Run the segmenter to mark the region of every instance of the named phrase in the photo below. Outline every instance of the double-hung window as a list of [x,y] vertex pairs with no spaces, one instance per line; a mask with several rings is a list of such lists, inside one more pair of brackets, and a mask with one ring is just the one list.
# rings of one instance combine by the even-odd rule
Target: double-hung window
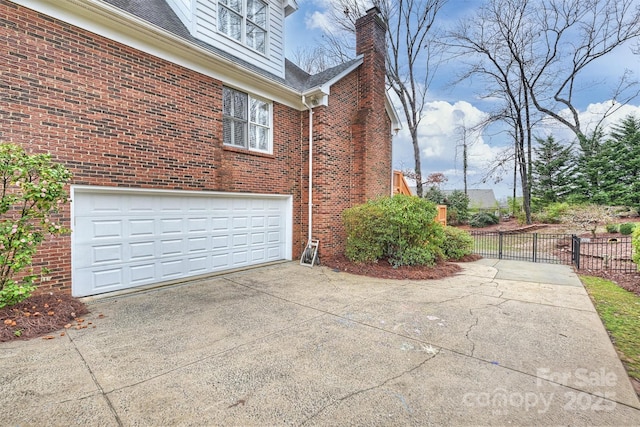
[[271,104],[249,94],[223,86],[223,140],[225,145],[244,148],[253,151],[272,153],[271,132]]
[[260,0],[219,0],[218,7],[218,23],[219,31],[261,53],[266,54],[267,34],[268,8],[267,2]]

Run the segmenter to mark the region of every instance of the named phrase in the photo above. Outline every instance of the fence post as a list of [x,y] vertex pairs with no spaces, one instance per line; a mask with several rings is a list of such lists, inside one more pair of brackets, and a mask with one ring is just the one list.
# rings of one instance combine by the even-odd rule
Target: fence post
[[572,259],[573,263],[577,268],[579,271],[580,267],[580,240],[575,234],[573,235],[572,236],[572,243],[571,247],[572,253]]
[[537,241],[538,233],[533,233],[533,261],[534,263],[537,262]]
[[499,231],[499,259],[502,259],[503,245],[503,232],[501,231]]

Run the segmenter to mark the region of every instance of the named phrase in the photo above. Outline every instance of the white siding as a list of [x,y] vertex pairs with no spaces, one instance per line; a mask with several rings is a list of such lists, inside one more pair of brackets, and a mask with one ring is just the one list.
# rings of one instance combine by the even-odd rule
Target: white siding
[[253,50],[245,45],[217,32],[217,16],[218,0],[166,0],[170,6],[195,38],[207,43],[244,60],[268,72],[284,78],[284,43],[283,39],[284,33],[284,8],[282,0],[267,0],[269,7],[267,50],[266,54],[262,54]]
[[279,0],[268,0],[269,8],[268,38],[266,55],[261,54],[236,41],[217,32],[217,0],[195,0],[196,6],[194,17],[193,35],[200,40],[242,59],[268,72],[284,78],[284,47],[283,43],[284,21],[283,3]]
[[192,28],[192,0],[165,0],[191,33],[193,33]]

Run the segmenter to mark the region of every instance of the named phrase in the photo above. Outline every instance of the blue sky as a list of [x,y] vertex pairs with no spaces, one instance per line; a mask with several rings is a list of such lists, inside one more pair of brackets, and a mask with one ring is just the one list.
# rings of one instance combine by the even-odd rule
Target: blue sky
[[[460,63],[451,62],[441,65],[427,96],[429,100],[419,131],[424,176],[434,172],[442,172],[450,179],[443,187],[449,189],[462,188],[461,124],[472,125],[482,120],[491,109],[491,102],[478,99],[478,82],[467,82],[455,86],[451,84],[452,77],[460,67]],[[640,56],[632,54],[630,46],[623,46],[606,58],[607,67],[600,64],[588,69],[589,88],[582,91],[577,98],[581,121],[585,123],[595,123],[610,103],[610,93],[607,84],[612,84],[625,68],[631,70],[636,78],[640,78]],[[513,182],[512,173],[507,173],[503,180],[497,183],[492,180],[483,183],[481,179],[485,176],[490,161],[510,144],[504,133],[494,129],[483,134],[467,135],[467,141],[474,141],[470,148],[468,181],[470,188],[493,188],[499,199],[512,194]],[[300,9],[286,19],[286,51],[289,58],[293,58],[293,52],[300,47],[313,46],[322,43],[323,32],[330,24],[327,19],[326,12],[331,0],[299,0]],[[393,166],[397,169],[413,168],[413,151],[406,127],[394,139]],[[450,0],[439,16],[440,22],[445,25],[459,20],[480,4],[481,0]],[[571,133],[557,124],[551,123],[540,130],[542,136],[553,134],[556,139],[568,142],[573,140]],[[632,104],[624,107],[609,119],[608,123],[614,123],[630,113],[640,117],[640,99],[636,99]]]

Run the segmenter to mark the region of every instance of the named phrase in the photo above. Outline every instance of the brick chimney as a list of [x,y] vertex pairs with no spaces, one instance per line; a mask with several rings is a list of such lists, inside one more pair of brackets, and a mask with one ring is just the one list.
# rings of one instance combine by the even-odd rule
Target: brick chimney
[[391,137],[390,120],[385,110],[386,90],[386,35],[387,27],[382,19],[378,8],[374,7],[368,10],[366,14],[358,19],[355,24],[356,32],[356,53],[363,56],[363,63],[359,69],[359,97],[358,110],[354,123],[353,129],[355,157],[355,175],[359,182],[357,198],[359,203],[381,195],[389,195],[391,191]]

